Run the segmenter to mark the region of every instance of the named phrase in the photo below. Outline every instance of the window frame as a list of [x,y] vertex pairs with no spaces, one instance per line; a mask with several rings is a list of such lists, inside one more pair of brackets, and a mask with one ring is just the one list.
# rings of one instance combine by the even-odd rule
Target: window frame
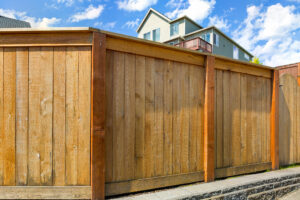
[[[239,48],[236,45],[233,45],[233,59],[239,59]],[[235,50],[236,50],[236,53],[235,53]],[[237,54],[235,55],[235,54]]]
[[[147,32],[143,34],[143,39],[150,40],[151,40],[151,31]],[[144,37],[148,34],[149,34],[149,38]]]
[[217,33],[213,33],[213,44],[218,47],[219,47],[219,35]]
[[[171,38],[173,36],[179,35],[179,22],[175,22],[177,23],[172,23],[170,26],[170,34]],[[177,27],[177,31],[176,29],[177,33],[174,33],[173,27]]]
[[[159,28],[152,30],[152,40],[158,42],[160,41],[160,28]],[[158,39],[156,38],[157,34],[158,32]]]
[[249,61],[250,60],[250,56],[246,53],[244,53],[244,58],[248,60]]

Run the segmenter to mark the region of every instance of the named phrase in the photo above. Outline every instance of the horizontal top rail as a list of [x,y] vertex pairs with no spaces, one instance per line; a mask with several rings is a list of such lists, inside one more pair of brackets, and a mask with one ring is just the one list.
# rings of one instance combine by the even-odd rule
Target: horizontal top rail
[[[205,56],[211,56],[211,54],[173,46],[166,44],[150,41],[130,36],[104,31],[89,27],[72,27],[66,28],[60,27],[62,28],[18,28],[0,29],[0,47],[19,47],[42,46],[92,46],[93,36],[92,32],[100,32],[107,35],[107,49],[109,49],[142,55],[170,60],[197,65],[204,66],[204,62]],[[231,59],[220,55],[213,55],[216,59],[216,69],[237,71],[236,72],[251,74],[264,77],[271,78],[271,72],[274,68],[267,66],[255,64],[248,62]],[[156,52],[152,50],[160,50]],[[168,53],[169,55],[165,57]]]

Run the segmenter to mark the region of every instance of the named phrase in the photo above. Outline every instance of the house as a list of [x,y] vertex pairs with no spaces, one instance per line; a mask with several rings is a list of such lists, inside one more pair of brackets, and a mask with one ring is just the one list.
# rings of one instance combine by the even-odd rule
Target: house
[[249,61],[253,59],[253,55],[233,40],[220,30],[214,26],[210,26],[205,28],[201,26],[187,16],[183,16],[176,19],[172,20],[155,10],[150,8],[146,15],[137,29],[138,37],[144,39],[151,40],[168,44],[187,48],[204,52],[211,53],[227,57],[244,61]]
[[0,16],[0,28],[31,28],[31,27],[30,23],[23,21],[10,18],[2,16]]

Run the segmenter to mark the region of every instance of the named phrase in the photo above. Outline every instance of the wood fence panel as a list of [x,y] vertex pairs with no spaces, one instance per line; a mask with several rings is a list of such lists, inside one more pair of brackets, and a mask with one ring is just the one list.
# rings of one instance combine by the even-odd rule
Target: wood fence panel
[[300,114],[300,87],[297,81],[298,71],[298,65],[293,65],[295,66],[291,66],[279,68],[280,79],[279,77],[280,84],[279,91],[279,148],[279,160],[281,166],[293,164],[300,162]]
[[215,103],[216,114],[215,118],[216,142],[217,145],[215,154],[217,163],[216,164],[217,169],[222,168],[246,166],[246,165],[258,163],[266,163],[270,162],[270,154],[268,147],[270,144],[270,125],[269,121],[270,117],[270,84],[271,80],[267,78],[243,74],[227,71],[216,70],[216,87],[215,94],[216,98]]
[[0,184],[12,186],[43,186],[90,185],[90,122],[91,66],[91,47],[34,47],[10,48],[0,48],[0,121],[0,140],[1,144],[0,165]]
[[[205,71],[204,67],[155,58],[141,56],[129,53],[107,50],[107,77],[106,81],[107,95],[107,101],[112,102],[111,109],[107,111],[106,143],[111,145],[106,153],[106,161],[113,169],[107,168],[106,175],[107,195],[136,191],[143,187],[150,188],[155,187],[151,181],[164,178],[176,180],[168,183],[162,181],[163,185],[172,185],[177,182],[188,182],[191,173],[200,172],[193,179],[203,180],[203,126],[204,85],[205,77]],[[133,187],[136,182],[146,179],[150,182],[146,183]]]

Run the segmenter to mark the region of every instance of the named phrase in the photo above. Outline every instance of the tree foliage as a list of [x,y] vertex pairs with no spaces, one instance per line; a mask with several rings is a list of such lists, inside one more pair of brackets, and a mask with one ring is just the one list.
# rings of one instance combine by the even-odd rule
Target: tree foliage
[[253,60],[250,61],[251,63],[258,64],[262,65],[264,63],[260,62],[260,61],[258,57],[254,57]]

